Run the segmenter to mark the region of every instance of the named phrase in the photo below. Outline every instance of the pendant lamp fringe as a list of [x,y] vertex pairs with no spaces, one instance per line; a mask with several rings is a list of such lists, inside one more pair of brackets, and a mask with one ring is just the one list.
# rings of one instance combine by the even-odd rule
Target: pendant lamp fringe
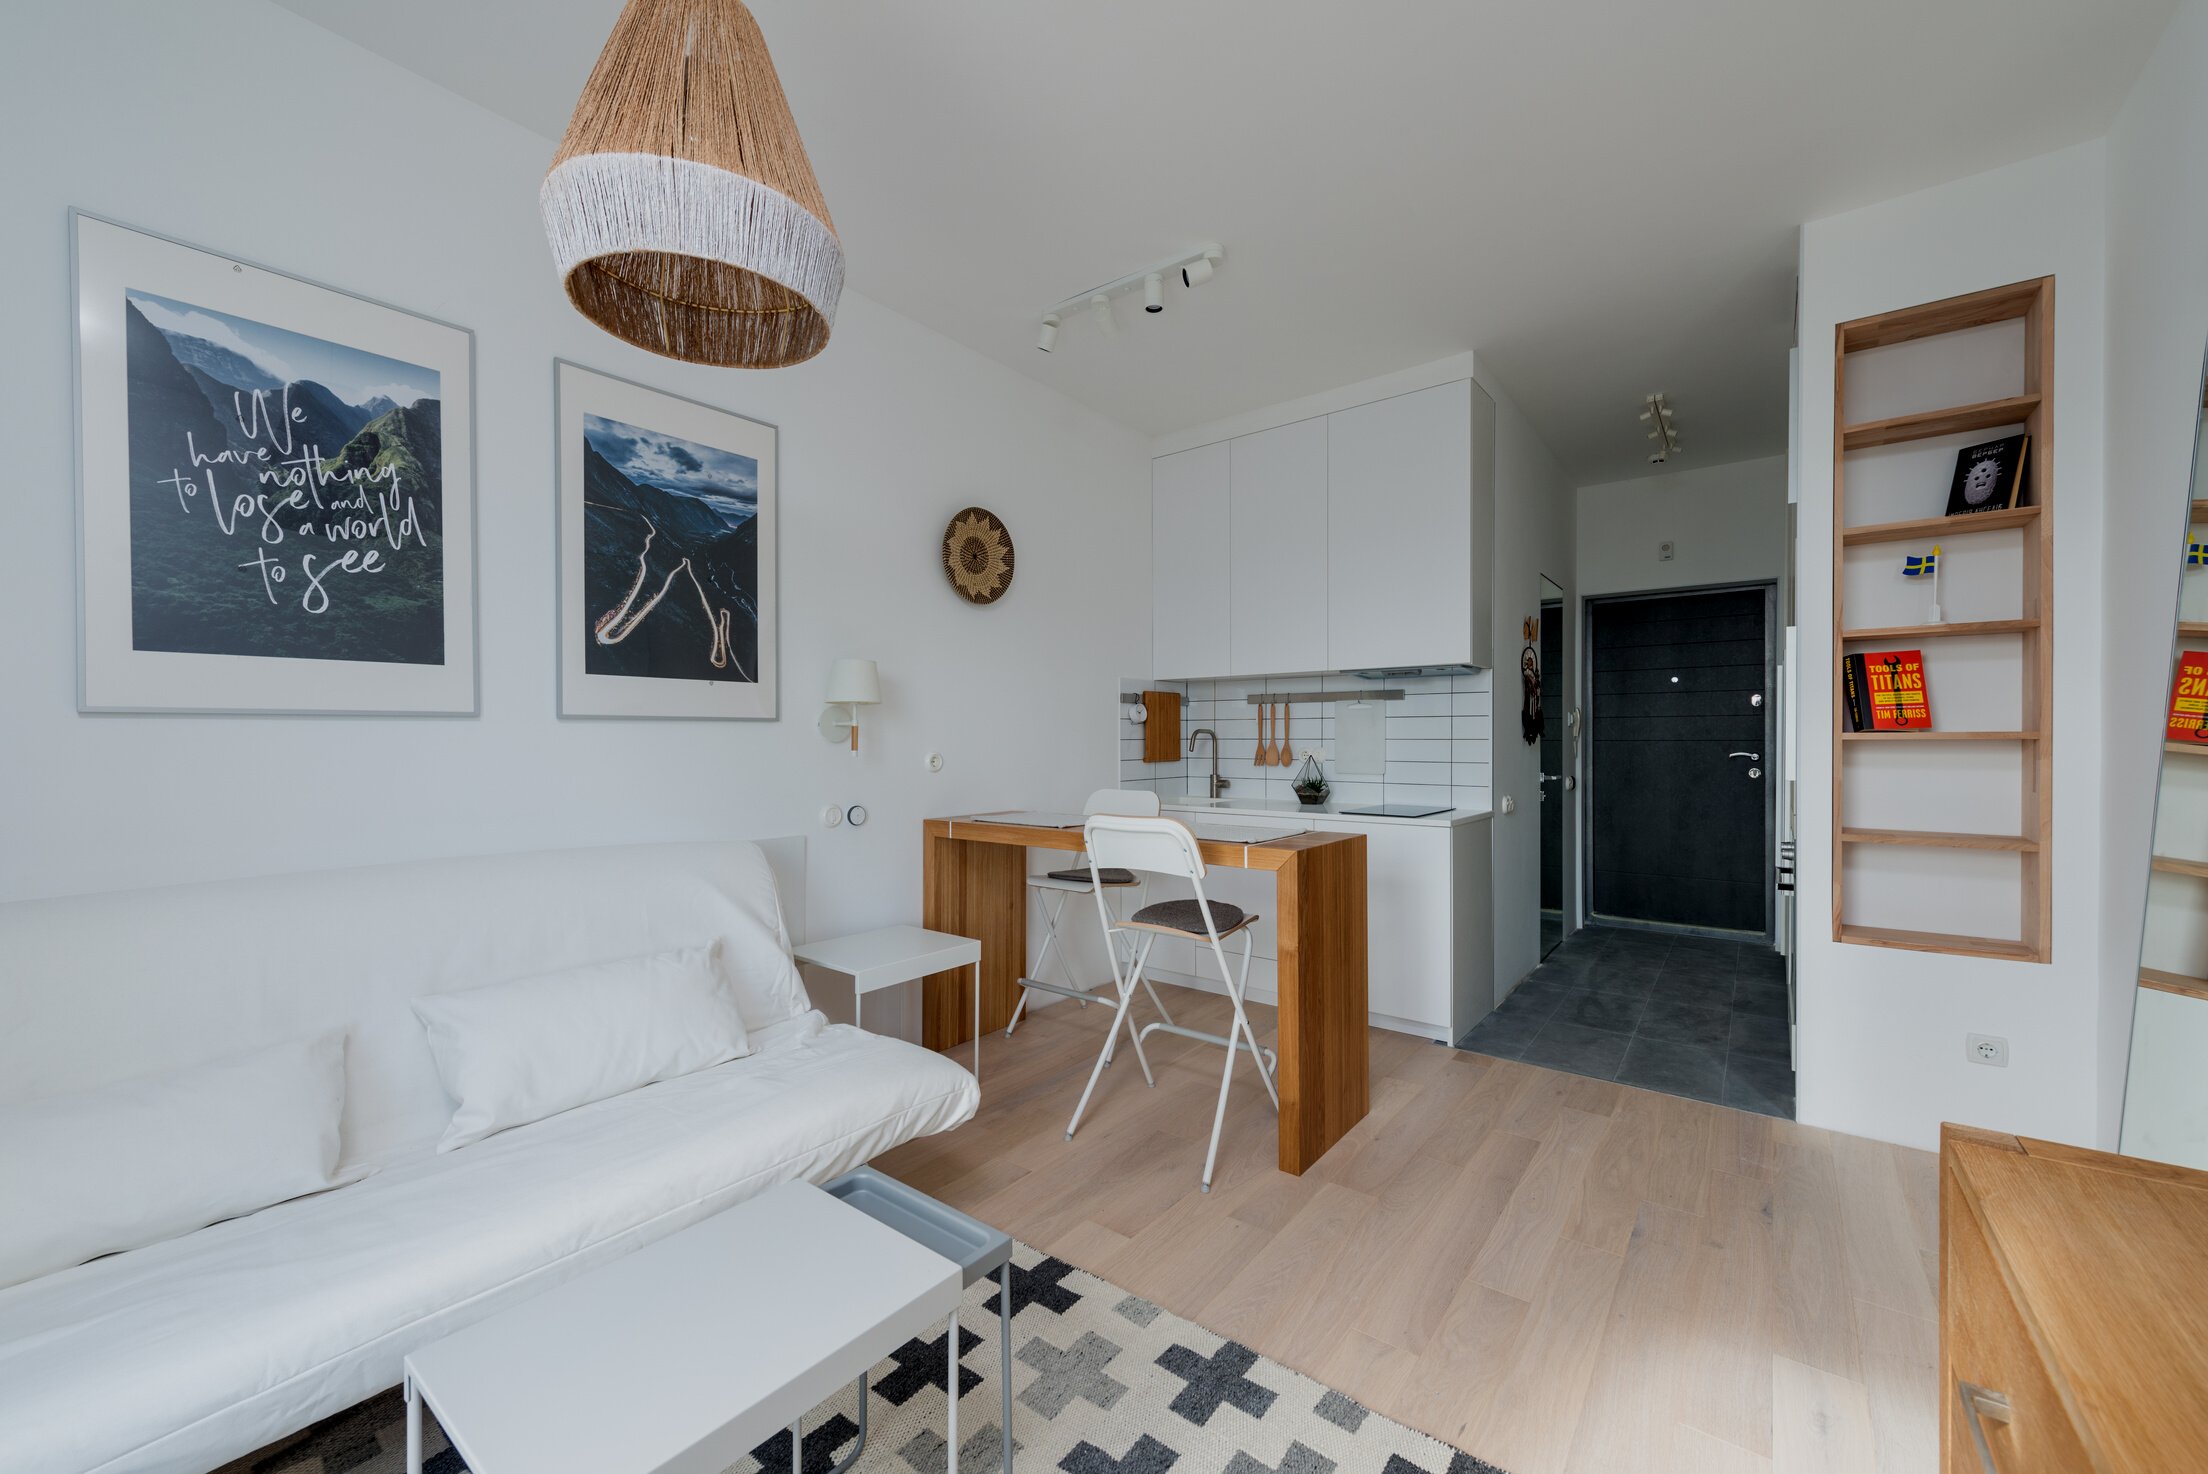
[[843,252],[756,23],[740,0],[629,0],[594,70],[540,194],[547,232],[570,301],[599,326],[633,344],[683,360],[724,366],[773,367],[803,361],[826,347],[844,279]]

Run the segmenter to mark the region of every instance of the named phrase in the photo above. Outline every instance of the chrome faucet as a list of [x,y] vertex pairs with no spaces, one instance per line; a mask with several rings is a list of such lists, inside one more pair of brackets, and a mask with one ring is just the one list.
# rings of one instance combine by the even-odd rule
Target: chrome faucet
[[1216,799],[1231,785],[1230,780],[1221,777],[1219,771],[1219,741],[1215,731],[1207,727],[1194,729],[1189,736],[1189,750],[1192,754],[1196,749],[1196,738],[1208,736],[1211,740],[1211,771],[1209,777],[1209,797]]

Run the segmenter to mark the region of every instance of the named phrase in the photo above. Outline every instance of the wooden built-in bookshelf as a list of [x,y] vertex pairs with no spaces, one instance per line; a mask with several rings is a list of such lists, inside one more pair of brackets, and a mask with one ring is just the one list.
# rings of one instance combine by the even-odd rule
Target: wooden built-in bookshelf
[[[1842,323],[1836,329],[1834,384],[1833,606],[1832,927],[1836,942],[2025,962],[2048,962],[2052,943],[2052,778],[2053,350],[2054,278],[2046,277]],[[1842,673],[1848,645],[1946,641],[1972,637],[2013,638],[2020,726],[2014,730],[1847,731]],[[1845,602],[1847,550],[1873,544],[1935,540],[1945,543],[2005,532],[2021,535],[2015,616],[1924,625],[1892,624],[1850,626]],[[2014,834],[1862,827],[1844,823],[1848,785],[1892,781],[1886,770],[1851,768],[1851,756],[1889,745],[1977,743],[2015,746],[2021,779]],[[2030,436],[2027,476],[2016,507],[1979,514],[1851,522],[1847,486],[1850,459],[1879,448],[2016,425]],[[1922,851],[1921,863],[1952,866],[2014,856],[2018,879],[2018,936],[1993,936],[1882,925],[1850,911],[1846,895],[1848,856],[1853,850],[1896,847]],[[2021,392],[1850,423],[1847,416],[1850,355],[2020,321],[2022,328]],[[1926,652],[1936,722],[1940,695],[1935,652]],[[1925,487],[1929,504],[1943,504],[1945,482]],[[2208,503],[2195,503],[2195,517],[2208,522]]]
[[2139,981],[2142,987],[2185,996],[2208,999],[2208,980],[2167,971],[2142,967]]

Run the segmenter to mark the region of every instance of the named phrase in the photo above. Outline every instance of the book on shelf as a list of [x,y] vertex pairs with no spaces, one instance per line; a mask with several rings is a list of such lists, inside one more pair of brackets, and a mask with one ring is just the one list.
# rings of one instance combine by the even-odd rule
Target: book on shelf
[[2013,509],[2019,504],[2029,452],[2030,436],[2024,433],[1959,449],[1945,513],[1948,517]]
[[1850,731],[1889,732],[1931,730],[1928,683],[1921,649],[1848,654],[1843,661],[1843,692]]
[[2181,653],[2173,679],[2166,725],[2166,741],[2182,743],[2208,742],[2208,652],[2186,650]]

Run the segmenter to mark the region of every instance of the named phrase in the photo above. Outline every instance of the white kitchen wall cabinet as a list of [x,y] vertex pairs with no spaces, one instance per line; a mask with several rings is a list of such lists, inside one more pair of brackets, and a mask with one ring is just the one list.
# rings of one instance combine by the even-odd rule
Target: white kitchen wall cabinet
[[[1337,670],[1423,665],[1491,665],[1488,560],[1492,557],[1492,476],[1483,513],[1475,514],[1475,439],[1482,459],[1493,465],[1492,402],[1467,379],[1387,399],[1329,415],[1329,663]],[[1475,436],[1474,399],[1484,400],[1489,434]]]
[[1152,464],[1153,628],[1153,677],[1161,679],[1216,676],[1230,672],[1230,443],[1219,442],[1155,459]]
[[1270,675],[1423,666],[1492,666],[1495,405],[1486,392],[1468,378],[1156,458],[1153,463],[1154,677],[1161,679]]
[[1329,669],[1328,615],[1329,507],[1328,417],[1320,416],[1230,440],[1229,664],[1219,674],[1316,672]]

